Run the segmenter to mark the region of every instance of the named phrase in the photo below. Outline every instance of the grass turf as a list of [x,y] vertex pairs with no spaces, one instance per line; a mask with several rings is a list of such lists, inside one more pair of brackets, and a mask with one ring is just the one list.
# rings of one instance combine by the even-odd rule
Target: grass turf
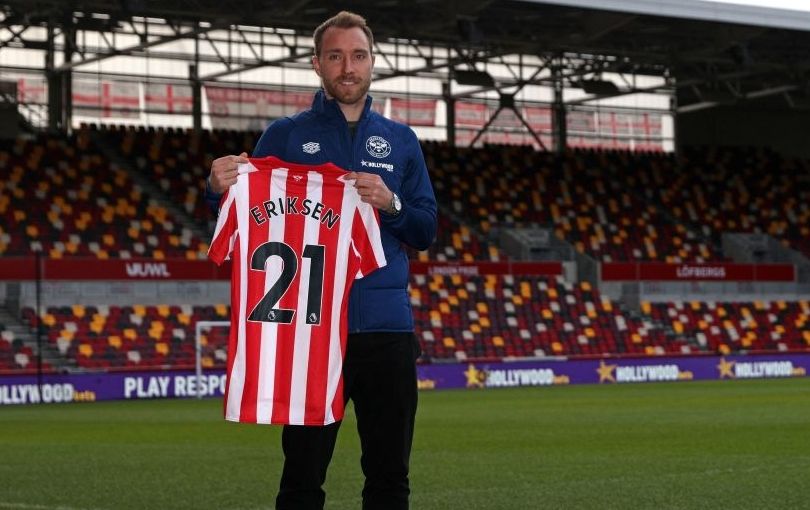
[[[441,509],[630,508],[683,509],[810,508],[810,379],[788,379],[539,388],[421,393],[412,463],[412,509]],[[184,509],[271,509],[280,471],[279,428],[224,423],[218,399],[114,402],[0,408],[0,509],[45,510]],[[362,478],[359,467],[359,448],[351,410],[342,428],[326,486],[328,509],[359,509]]]

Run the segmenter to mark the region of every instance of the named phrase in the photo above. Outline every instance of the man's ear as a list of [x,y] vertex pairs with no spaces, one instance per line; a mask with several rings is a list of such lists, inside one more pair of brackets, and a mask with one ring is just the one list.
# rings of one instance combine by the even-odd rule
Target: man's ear
[[318,76],[320,77],[321,75],[320,64],[319,60],[317,56],[313,55],[312,58],[312,64],[313,68]]

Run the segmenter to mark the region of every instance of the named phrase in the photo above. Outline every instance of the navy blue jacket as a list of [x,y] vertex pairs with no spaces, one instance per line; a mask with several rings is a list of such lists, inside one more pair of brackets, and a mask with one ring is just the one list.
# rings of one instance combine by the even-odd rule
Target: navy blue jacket
[[[434,239],[437,231],[437,205],[417,136],[408,126],[388,119],[371,110],[371,96],[367,99],[353,138],[338,103],[328,99],[321,90],[315,94],[311,109],[275,121],[267,127],[254,149],[253,157],[274,156],[291,163],[310,164],[332,163],[346,170],[379,174],[388,188],[397,194],[402,202],[402,213],[394,217],[380,212],[382,240],[387,265],[354,283],[349,298],[348,332],[408,332],[414,330],[413,319],[408,290],[409,264],[403,243],[419,250],[427,249]],[[214,205],[220,197],[208,192],[205,197]]]

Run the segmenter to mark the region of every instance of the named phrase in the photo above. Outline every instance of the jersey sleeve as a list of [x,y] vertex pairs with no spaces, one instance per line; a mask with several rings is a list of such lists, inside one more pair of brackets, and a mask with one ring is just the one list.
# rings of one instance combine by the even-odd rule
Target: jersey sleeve
[[208,257],[218,265],[229,259],[231,253],[238,234],[236,211],[235,193],[230,190],[222,197],[220,211],[210,247],[208,251]]
[[352,243],[355,253],[360,260],[358,272],[355,278],[361,278],[375,270],[387,264],[382,245],[378,213],[375,208],[367,204],[362,204],[356,210],[353,220],[352,231]]

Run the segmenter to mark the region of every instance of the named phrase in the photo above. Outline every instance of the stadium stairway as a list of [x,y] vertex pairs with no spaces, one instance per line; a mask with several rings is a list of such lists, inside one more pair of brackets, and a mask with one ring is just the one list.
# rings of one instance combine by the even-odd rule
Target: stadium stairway
[[[19,316],[13,314],[4,306],[0,306],[0,322],[4,327],[4,331],[10,333],[14,340],[29,348],[35,356],[38,351],[35,333],[31,329],[21,322]],[[47,340],[43,337],[42,348],[43,346],[42,355],[43,365],[49,365],[57,371],[68,371],[76,366],[75,361],[64,357],[52,346],[48,344]],[[28,368],[36,368],[36,358],[29,360],[29,364]]]
[[174,220],[181,222],[182,226],[190,230],[194,237],[206,242],[210,240],[211,234],[207,226],[200,225],[184,210],[176,205],[156,184],[139,172],[131,160],[119,152],[116,148],[112,147],[109,140],[98,130],[85,128],[90,138],[100,153],[112,163],[117,165],[129,175],[133,182],[141,186],[145,193],[154,198],[158,205],[167,209]]

